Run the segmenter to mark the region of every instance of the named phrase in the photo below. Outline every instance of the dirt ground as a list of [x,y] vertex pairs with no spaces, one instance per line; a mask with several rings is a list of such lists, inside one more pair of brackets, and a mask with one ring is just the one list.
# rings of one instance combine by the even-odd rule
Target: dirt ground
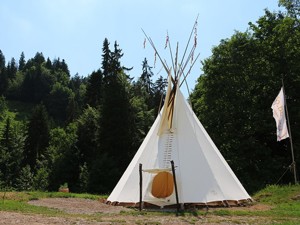
[[[171,213],[168,215],[153,214],[149,215],[136,215],[129,213],[135,209],[124,208],[124,207],[111,206],[104,204],[99,201],[86,199],[72,198],[49,198],[45,199],[35,200],[29,202],[29,204],[56,209],[67,213],[62,216],[47,216],[39,214],[32,214],[0,211],[0,225],[42,225],[46,224],[61,225],[88,225],[93,224],[97,225],[116,224],[162,224],[166,225],[177,224],[209,224],[211,225],[216,224],[220,225],[243,224],[263,224],[261,220],[263,218],[247,217],[217,216],[213,215],[201,216],[197,215],[181,216],[176,217],[175,213]],[[263,206],[262,206],[253,206],[252,210],[269,210]]]

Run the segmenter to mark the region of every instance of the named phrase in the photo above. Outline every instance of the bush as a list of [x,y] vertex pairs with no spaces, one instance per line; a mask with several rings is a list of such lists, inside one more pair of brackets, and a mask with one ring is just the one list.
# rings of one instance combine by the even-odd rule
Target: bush
[[16,180],[16,189],[20,191],[29,191],[33,189],[33,181],[34,177],[29,165],[27,165],[21,169],[20,175]]

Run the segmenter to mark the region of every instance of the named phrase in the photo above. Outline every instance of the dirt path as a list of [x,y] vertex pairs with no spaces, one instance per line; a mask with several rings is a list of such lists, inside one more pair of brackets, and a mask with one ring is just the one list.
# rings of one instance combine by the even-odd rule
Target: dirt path
[[106,223],[94,221],[90,221],[86,219],[80,218],[75,218],[53,217],[48,217],[40,215],[34,214],[24,214],[12,212],[5,212],[1,211],[0,214],[0,224],[3,225],[73,225],[77,224],[84,225],[97,225],[112,224],[107,222]]
[[87,199],[73,198],[44,198],[46,199],[35,200],[27,202],[32,205],[41,206],[58,209],[67,213],[76,214],[87,214],[89,215],[97,213],[120,213],[120,211],[130,211],[130,209],[122,207],[116,206],[112,206],[104,204],[99,201]]

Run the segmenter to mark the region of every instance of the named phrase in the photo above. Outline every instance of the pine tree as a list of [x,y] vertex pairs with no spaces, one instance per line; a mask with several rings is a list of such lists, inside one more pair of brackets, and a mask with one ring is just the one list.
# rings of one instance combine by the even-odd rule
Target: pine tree
[[167,80],[161,76],[156,80],[156,82],[154,84],[154,98],[154,109],[155,107],[154,114],[155,118],[158,115],[159,111],[161,108],[163,104],[163,100],[164,100],[167,83]]
[[140,82],[142,87],[145,88],[146,91],[151,97],[153,93],[153,84],[151,79],[153,75],[153,72],[151,70],[152,67],[149,66],[148,63],[147,59],[145,58],[142,64],[142,73],[139,79],[139,83]]
[[0,49],[0,96],[4,94],[5,94],[6,91],[8,86],[8,77],[6,72],[5,61],[5,57]]
[[31,168],[32,170],[36,169],[37,160],[41,159],[42,156],[45,152],[49,144],[49,134],[50,130],[49,126],[48,117],[47,111],[44,105],[40,104],[34,108],[30,119],[27,128],[27,136],[25,142],[24,160],[23,164],[26,165],[28,164]]
[[16,181],[16,185],[15,185],[17,190],[20,191],[31,191],[33,188],[33,182],[34,176],[29,165],[26,165],[21,169],[20,174],[17,179]]
[[16,62],[14,58],[13,57],[9,63],[8,61],[7,70],[7,75],[9,80],[11,80],[15,79],[16,75],[18,69],[17,68]]
[[[115,42],[113,53],[109,49],[109,44],[106,38],[103,45],[103,60],[102,64],[103,74],[103,103],[100,109],[100,121],[99,126],[100,130],[99,135],[100,150],[97,155],[97,158],[93,164],[90,183],[94,189],[91,191],[99,191],[106,192],[111,190],[128,164],[133,153],[132,146],[132,117],[129,91],[130,84],[128,80],[128,76],[124,73],[123,67],[121,66],[120,59],[123,55],[121,50]],[[101,177],[99,177],[99,173],[102,173]],[[101,167],[101,172],[99,170]]]
[[5,121],[5,125],[0,138],[0,172],[2,175],[2,180],[4,181],[6,186],[11,187],[15,186],[16,179],[21,169],[22,157],[24,145],[24,140],[23,131],[19,123],[12,118],[8,116]]
[[25,66],[26,62],[25,60],[25,56],[24,52],[22,52],[19,60],[19,70],[23,70]]
[[102,78],[103,76],[101,70],[99,70],[95,72],[95,71],[90,75],[87,82],[86,93],[86,101],[85,99],[86,104],[87,104],[92,107],[96,107],[100,105],[102,100],[103,91],[102,90]]

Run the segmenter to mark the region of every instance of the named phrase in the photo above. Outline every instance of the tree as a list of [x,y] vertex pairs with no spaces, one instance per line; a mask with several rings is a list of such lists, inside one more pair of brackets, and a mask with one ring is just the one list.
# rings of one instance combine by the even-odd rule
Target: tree
[[66,123],[70,123],[75,121],[75,119],[77,119],[80,113],[79,112],[79,108],[78,104],[75,99],[75,95],[73,93],[69,98],[68,104],[66,110]]
[[88,168],[86,163],[84,163],[83,166],[80,166],[79,183],[80,187],[79,185],[79,192],[83,193],[87,193],[88,191],[89,175],[89,173]]
[[99,148],[98,136],[97,135],[99,131],[99,114],[98,110],[92,107],[88,106],[83,112],[81,116],[77,119],[77,135],[78,139],[76,145],[78,149],[80,157],[80,172],[79,177],[80,183],[79,185],[80,191],[84,191],[99,192],[94,186],[93,182],[94,183],[98,182],[102,178],[98,177],[100,175],[95,175],[94,180],[89,177],[92,172],[93,167],[97,167],[97,171],[99,167],[101,171],[100,165],[97,165],[98,157],[100,157]]
[[48,56],[45,66],[45,67],[50,70],[53,70],[53,68],[51,60],[50,60]]
[[1,50],[0,51],[0,74],[5,67],[5,57]]
[[[56,78],[51,72],[51,71],[44,66],[45,65],[40,65],[36,64],[29,67],[30,63],[26,63],[26,70],[24,76],[24,80],[22,84],[21,90],[22,96],[22,100],[27,102],[40,103],[41,101],[45,101],[49,94],[54,84],[55,84]],[[29,62],[31,61],[30,59]]]
[[151,79],[153,75],[153,72],[151,70],[152,67],[149,66],[148,63],[147,59],[145,58],[142,64],[142,73],[139,79],[139,83],[140,82],[142,87],[145,88],[146,92],[151,96],[151,95],[153,92],[153,84]]
[[108,76],[111,71],[110,67],[112,66],[110,65],[111,59],[111,52],[109,48],[109,43],[107,38],[106,37],[103,43],[103,44],[102,53],[103,51],[102,58],[102,68],[103,72],[104,82],[107,83],[107,81],[106,81]]
[[50,129],[48,119],[48,114],[46,109],[44,105],[40,104],[34,108],[31,117],[27,126],[27,136],[25,142],[24,160],[23,165],[29,165],[32,171],[36,170],[37,161],[42,159],[44,155],[49,144],[49,137]]
[[299,29],[294,18],[285,17],[280,13],[270,13],[267,9],[265,15],[257,21],[257,25],[250,23],[251,32],[236,32],[230,39],[222,40],[220,44],[214,48],[212,56],[203,62],[203,69],[204,73],[199,79],[191,98],[196,113],[210,135],[241,181],[251,193],[267,184],[276,182],[289,165],[288,149],[287,140],[279,143],[276,142],[275,133],[275,127],[270,106],[277,95],[281,85],[281,80],[283,76],[289,98],[288,102],[292,116],[291,125],[297,137],[299,128],[296,122],[300,116],[296,112],[300,106],[296,104],[299,95],[296,90],[300,87],[299,79],[300,69],[298,63],[300,54]]
[[45,62],[45,59],[42,52],[37,52],[33,59],[33,62],[38,65],[40,65]]
[[68,66],[63,58],[62,62],[61,60],[60,62],[60,58],[56,58],[58,59],[54,59],[52,65],[52,69],[55,71],[61,71],[65,73],[65,75],[66,73],[68,78],[70,77],[70,73],[68,67]]
[[[53,86],[52,90],[51,90],[46,102],[46,106],[48,110],[50,116],[52,116],[57,122],[62,123],[67,120],[68,112],[68,105],[71,107],[71,101],[73,97],[74,99],[74,94],[68,87],[64,86],[60,83],[56,82]],[[73,107],[73,113],[76,113],[76,107],[74,102]],[[69,110],[69,115],[70,117],[71,115],[71,110],[70,112]]]
[[1,96],[0,97],[0,116],[1,120],[0,121],[3,121],[6,116],[6,114],[8,110],[7,102],[6,101],[5,97]]
[[5,62],[5,57],[0,49],[0,95],[2,95],[6,92],[8,85],[8,79],[6,71]]
[[90,105],[88,106],[96,107],[100,105],[102,100],[103,91],[102,90],[102,78],[103,76],[101,70],[99,70],[95,72],[95,71],[90,75],[87,82],[86,91],[86,104]]
[[85,102],[87,89],[87,84],[86,86],[87,80],[89,78],[81,77],[77,74],[76,73],[74,77],[73,75],[71,79],[70,79],[68,87],[70,88],[75,95],[75,101],[78,106],[79,111],[82,111],[85,106]]
[[134,149],[138,149],[142,141],[148,132],[157,114],[154,113],[157,106],[155,106],[154,89],[154,85],[151,79],[153,75],[151,68],[148,64],[146,57],[142,64],[142,75],[138,78],[137,82],[133,83],[131,90],[132,94],[130,101],[131,101],[132,109],[134,117],[134,123],[133,121],[134,128],[134,132],[132,133],[133,139],[133,145]]
[[14,118],[9,115],[7,115],[3,129],[1,133],[0,140],[0,173],[1,175],[0,180],[4,181],[5,187],[14,187],[16,183],[17,178],[21,169],[22,157],[24,145],[24,138],[23,131],[21,127],[20,123],[14,120]]
[[87,166],[90,167],[94,161],[95,157],[98,153],[99,148],[99,144],[97,141],[97,135],[99,131],[99,123],[98,125],[99,117],[99,112],[95,108],[88,106],[83,112],[80,116],[77,121],[78,126],[77,133],[78,139],[77,146],[80,152],[81,164],[87,163]]
[[300,1],[298,0],[279,0],[279,5],[285,7],[287,9],[288,15],[290,15],[292,17],[299,17],[300,13]]
[[[99,124],[100,130],[99,135],[100,149],[91,174],[91,182],[93,182],[94,190],[106,192],[112,189],[128,164],[133,154],[131,137],[133,120],[131,110],[132,110],[130,102],[130,84],[128,80],[128,76],[123,72],[123,67],[121,66],[120,59],[123,55],[117,44],[115,43],[113,52],[110,51],[108,47],[108,42],[106,38],[103,45],[103,60],[102,64],[103,72],[103,103],[100,109],[100,120]],[[101,173],[103,177],[99,177],[97,173]],[[98,170],[102,167],[101,172]],[[105,185],[103,187],[103,181]]]
[[49,175],[50,179],[49,186],[49,190],[57,191],[60,185],[67,183],[70,189],[75,192],[79,190],[79,186],[78,182],[80,170],[79,171],[80,166],[79,159],[79,153],[78,149],[76,145],[77,139],[77,127],[76,123],[72,123],[67,125],[65,129],[61,128],[55,128],[51,130],[50,135],[50,142],[47,151],[49,155],[50,166],[51,170]]
[[155,107],[154,114],[155,118],[157,116],[163,104],[163,101],[165,97],[165,91],[167,84],[167,79],[160,76],[156,81],[154,84],[154,94],[153,99],[154,97],[153,103],[154,101],[153,106]]
[[23,51],[20,56],[19,63],[19,68],[17,69],[22,70],[23,70],[26,64],[25,57],[25,55]]
[[7,69],[7,73],[8,79],[12,80],[15,79],[17,71],[18,70],[16,62],[14,58],[13,57],[9,63],[8,61]]
[[20,191],[31,191],[33,188],[33,178],[34,180],[33,174],[29,165],[26,165],[21,169],[20,174],[16,181],[16,185],[15,185],[17,190]]

